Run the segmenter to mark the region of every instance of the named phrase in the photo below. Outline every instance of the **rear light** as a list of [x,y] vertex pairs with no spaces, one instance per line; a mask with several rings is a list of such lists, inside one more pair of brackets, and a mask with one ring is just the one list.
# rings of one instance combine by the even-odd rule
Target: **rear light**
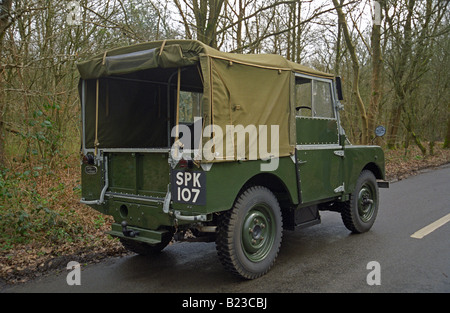
[[84,155],[82,161],[85,164],[94,165],[95,161],[94,163],[94,156],[90,154],[86,154],[88,155]]
[[193,168],[193,161],[191,160],[186,160],[183,158],[181,158],[178,163],[181,168],[189,168],[189,169]]

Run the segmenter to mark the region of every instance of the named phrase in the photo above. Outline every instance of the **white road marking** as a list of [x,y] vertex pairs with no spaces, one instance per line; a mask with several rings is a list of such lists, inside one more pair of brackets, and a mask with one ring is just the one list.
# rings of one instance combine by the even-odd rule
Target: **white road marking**
[[412,238],[421,239],[445,224],[450,221],[450,213],[445,216],[441,218],[421,229],[411,235]]

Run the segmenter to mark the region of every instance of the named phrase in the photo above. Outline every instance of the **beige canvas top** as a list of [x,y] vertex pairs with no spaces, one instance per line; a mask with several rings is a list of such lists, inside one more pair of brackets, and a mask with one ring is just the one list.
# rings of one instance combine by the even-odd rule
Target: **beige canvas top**
[[[94,79],[116,75],[121,75],[153,68],[173,68],[196,65],[200,65],[203,81],[203,98],[202,103],[204,126],[213,125],[219,126],[223,130],[222,134],[215,132],[214,137],[215,143],[222,143],[223,151],[216,151],[216,157],[213,162],[228,160],[237,158],[236,147],[242,144],[242,137],[232,134],[229,126],[241,125],[248,130],[254,126],[258,133],[256,137],[248,139],[245,154],[247,159],[251,158],[250,152],[260,148],[261,127],[267,126],[267,150],[270,156],[271,138],[278,141],[278,156],[285,156],[294,154],[296,140],[295,123],[294,87],[295,81],[294,72],[323,78],[334,79],[333,75],[315,70],[287,60],[280,55],[268,54],[238,54],[221,52],[195,40],[167,40],[143,43],[109,50],[77,65],[82,79]],[[234,149],[226,151],[226,138],[231,139]],[[271,127],[278,127],[278,139],[272,136]],[[257,158],[265,158],[258,154]],[[205,142],[210,138],[203,138]]]
[[[210,47],[199,41],[193,40],[165,40],[149,42],[122,47],[106,51],[86,61],[81,62],[77,65],[82,79],[88,79],[97,78],[112,75],[108,72],[106,62],[108,57],[123,55],[129,55],[126,64],[124,63],[121,71],[114,72],[114,74],[122,74],[140,70],[158,67],[176,67],[196,64],[199,60],[200,55],[206,55],[213,58],[225,60],[258,67],[284,70],[288,70],[319,77],[333,78],[333,75],[315,70],[310,68],[287,60],[283,56],[272,54],[241,54],[222,52]],[[138,60],[142,57],[137,52],[155,49],[155,52],[150,59],[147,55],[145,60]]]

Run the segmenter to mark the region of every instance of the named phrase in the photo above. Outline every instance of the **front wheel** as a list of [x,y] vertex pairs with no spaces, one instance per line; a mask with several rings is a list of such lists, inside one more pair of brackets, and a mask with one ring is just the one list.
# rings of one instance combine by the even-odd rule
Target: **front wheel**
[[379,196],[378,186],[374,175],[371,171],[365,170],[361,172],[361,173],[356,183],[355,189],[350,196],[350,200],[344,204],[341,214],[344,225],[351,231],[355,233],[362,233],[368,231],[373,226],[378,212]]
[[280,206],[276,198],[270,190],[261,186],[255,186],[248,189],[241,194],[236,201],[232,209],[222,215],[217,228],[216,246],[220,260],[226,269],[239,276],[248,279],[255,279],[267,273],[275,261],[281,244],[282,236],[282,218]]

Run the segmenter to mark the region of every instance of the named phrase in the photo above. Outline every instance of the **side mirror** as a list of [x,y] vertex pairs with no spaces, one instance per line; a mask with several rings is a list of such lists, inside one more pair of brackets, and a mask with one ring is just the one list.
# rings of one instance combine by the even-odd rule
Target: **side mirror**
[[336,80],[336,88],[338,99],[338,100],[342,100],[344,99],[343,96],[342,90],[341,77],[339,76],[337,76],[335,82]]
[[386,131],[385,127],[380,125],[381,126],[376,127],[375,132],[376,137],[381,137],[385,135]]
[[372,140],[372,144],[374,141],[377,137],[381,137],[385,135],[386,131],[385,127],[380,125],[381,126],[377,126],[375,130],[375,136]]

